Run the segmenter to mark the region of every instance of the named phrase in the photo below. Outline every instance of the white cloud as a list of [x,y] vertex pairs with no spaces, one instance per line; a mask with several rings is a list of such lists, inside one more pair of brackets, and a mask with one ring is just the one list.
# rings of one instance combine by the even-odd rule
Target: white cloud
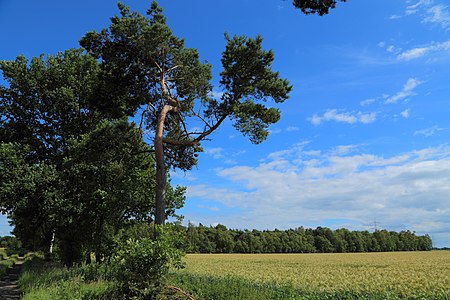
[[237,152],[232,155],[234,157],[242,155],[247,153],[247,151],[245,150],[241,150]]
[[282,132],[282,130],[280,129],[270,129],[268,130],[269,134],[278,134]]
[[201,209],[205,209],[210,211],[217,212],[220,210],[218,207],[213,206],[201,205],[197,205],[197,207]]
[[426,6],[432,4],[432,0],[421,0],[416,3],[412,5],[407,6],[406,9],[407,13],[408,11],[410,12],[409,14],[415,13],[419,7],[420,8],[422,6]]
[[418,130],[414,132],[414,136],[421,135],[426,136],[424,137],[429,137],[434,135],[440,131],[444,130],[444,128],[441,128],[437,126],[434,126],[432,127],[420,130]]
[[365,113],[367,114],[362,113],[358,113],[358,117],[360,122],[365,124],[374,123],[372,122],[376,121],[376,115],[378,115],[374,112],[370,112],[372,113]]
[[237,160],[233,159],[226,159],[224,162],[225,164],[230,165],[235,165],[237,164]]
[[215,159],[218,159],[223,157],[222,151],[223,153],[223,148],[218,147],[216,148],[206,148],[203,152],[211,156]]
[[316,114],[312,116],[309,120],[314,125],[319,125],[323,122],[328,121],[332,121],[353,124],[358,122],[366,124],[374,122],[377,114],[374,112],[368,113],[356,112],[358,113],[348,112],[340,112],[336,109],[329,109],[321,116]]
[[366,106],[371,104],[377,101],[377,99],[375,98],[369,98],[371,99],[367,99],[360,102],[361,107],[362,106]]
[[403,18],[401,17],[403,16],[398,15],[392,15],[388,18],[392,20]]
[[[226,223],[235,228],[284,228],[312,224],[323,224],[326,220],[341,219],[352,220],[353,226],[357,227],[375,219],[391,230],[411,229],[416,230],[419,234],[430,233],[432,237],[448,233],[450,226],[450,210],[448,206],[448,196],[450,192],[450,147],[430,148],[385,158],[377,155],[345,151],[345,146],[340,149],[343,153],[339,154],[337,149],[311,157],[306,157],[300,147],[296,146],[271,156],[267,162],[262,162],[256,166],[237,166],[220,170],[217,174],[231,183],[232,188],[220,189],[204,185],[189,187],[188,195],[219,202],[232,207],[240,208],[240,214],[232,216],[224,216],[220,223]],[[276,167],[281,162],[289,167],[284,169]]]
[[410,109],[407,109],[403,111],[399,114],[404,118],[409,118],[410,116]]
[[397,47],[393,45],[389,45],[386,49],[387,52],[392,53],[397,53],[401,52],[402,49],[401,48],[397,48]]
[[299,129],[299,128],[294,126],[290,126],[286,128],[286,131],[289,132],[298,131]]
[[446,29],[450,29],[450,14],[448,10],[448,6],[440,4],[434,5],[434,0],[421,0],[412,5],[407,6],[405,10],[404,15],[394,15],[390,16],[390,19],[398,19],[404,16],[419,15],[423,17],[422,23],[428,23],[441,25],[442,28]]
[[410,96],[415,95],[414,90],[417,86],[421,84],[422,82],[415,78],[409,78],[405,84],[404,85],[402,90],[397,93],[393,96],[387,98],[385,102],[386,104],[390,104],[395,103],[406,98]]
[[402,60],[410,60],[424,56],[427,53],[431,50],[430,47],[422,47],[420,48],[416,48],[400,53],[397,57],[397,59]]
[[444,28],[448,28],[450,25],[450,14],[447,10],[448,6],[441,5],[437,5],[432,7],[427,10],[427,15],[423,21],[425,23],[435,23],[440,25]]
[[338,145],[340,146],[336,146],[335,149],[330,152],[334,155],[342,155],[347,154],[358,149],[359,145]]
[[431,4],[432,2],[432,0],[421,0],[416,3],[412,5],[407,6],[405,12],[405,16],[416,14],[422,7],[425,7]]
[[184,172],[180,170],[175,170],[177,171],[171,171],[170,174],[171,178],[176,178],[191,181],[195,181],[198,179],[194,176],[193,176],[191,172]]
[[422,57],[429,53],[434,52],[446,51],[450,49],[450,40],[448,40],[448,41],[440,43],[434,43],[428,46],[415,48],[405,51],[397,55],[397,59],[400,60],[407,61]]

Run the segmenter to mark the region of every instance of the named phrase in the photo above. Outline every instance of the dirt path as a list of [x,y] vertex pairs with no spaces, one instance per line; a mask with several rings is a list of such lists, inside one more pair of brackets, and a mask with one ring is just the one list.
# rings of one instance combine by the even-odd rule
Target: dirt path
[[23,261],[19,260],[11,269],[8,269],[7,273],[0,281],[0,300],[15,300],[21,298],[21,293],[17,285],[17,282],[22,265]]

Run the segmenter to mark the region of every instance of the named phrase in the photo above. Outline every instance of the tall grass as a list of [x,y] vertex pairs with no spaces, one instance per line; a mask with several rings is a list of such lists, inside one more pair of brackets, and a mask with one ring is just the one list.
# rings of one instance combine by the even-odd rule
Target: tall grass
[[114,287],[114,283],[103,278],[99,266],[95,265],[76,267],[68,269],[58,264],[45,262],[40,257],[36,257],[31,260],[25,262],[18,283],[20,288],[24,294],[23,300],[39,300],[58,299],[65,300],[80,299],[84,300],[97,299],[113,299]]
[[12,255],[8,257],[8,256],[5,249],[4,248],[0,248],[0,277],[2,277],[6,275],[7,271],[7,269],[12,267],[18,259],[18,256],[16,255]]

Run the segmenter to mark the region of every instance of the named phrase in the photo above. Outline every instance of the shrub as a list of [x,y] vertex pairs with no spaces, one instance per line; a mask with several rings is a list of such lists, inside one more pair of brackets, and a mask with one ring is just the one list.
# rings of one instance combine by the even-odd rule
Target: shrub
[[152,230],[147,230],[143,237],[137,237],[129,232],[139,233],[141,231],[134,228],[125,235],[128,239],[119,242],[116,252],[111,261],[111,268],[118,283],[119,287],[124,294],[141,299],[154,299],[161,290],[167,275],[171,267],[182,268],[182,252],[174,247],[178,241],[178,235],[167,225],[164,227],[157,227],[158,238],[154,238],[150,237]]
[[0,249],[0,261],[3,260],[7,259],[8,257],[5,249],[1,248]]

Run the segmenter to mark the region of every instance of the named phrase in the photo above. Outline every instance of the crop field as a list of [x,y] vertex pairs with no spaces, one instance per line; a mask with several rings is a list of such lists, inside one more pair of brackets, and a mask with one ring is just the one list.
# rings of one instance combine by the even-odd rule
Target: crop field
[[385,299],[450,299],[450,251],[431,251],[425,252],[360,253],[336,254],[193,254],[186,256],[186,268],[180,272],[185,274],[223,278],[241,278],[255,283],[281,285],[291,285],[298,293],[325,295],[363,295],[370,299],[372,294]]

